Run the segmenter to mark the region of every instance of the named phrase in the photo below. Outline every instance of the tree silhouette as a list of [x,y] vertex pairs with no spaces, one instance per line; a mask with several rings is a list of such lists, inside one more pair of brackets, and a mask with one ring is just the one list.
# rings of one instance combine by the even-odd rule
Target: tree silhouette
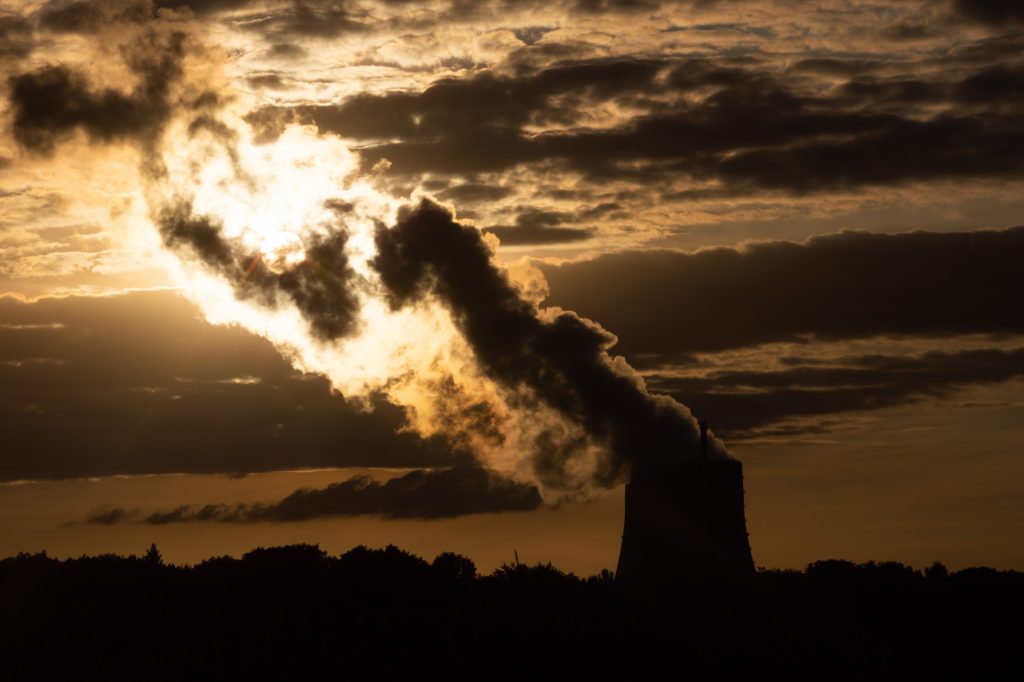
[[152,565],[162,565],[163,561],[162,556],[154,542],[152,543],[143,558],[146,563]]
[[444,551],[431,562],[391,545],[379,550],[361,546],[333,557],[314,545],[256,548],[239,559],[221,555],[192,566],[165,565],[154,543],[143,556],[104,555],[60,560],[42,553],[0,558],[0,647],[5,679],[135,679],[144,668],[148,679],[191,679],[197,669],[225,678],[277,675],[284,678],[336,676],[361,659],[389,667],[455,661],[488,665],[514,657],[524,669],[568,662],[574,672],[640,671],[639,662],[667,661],[694,674],[794,670],[799,674],[834,670],[877,672],[883,679],[893,672],[970,672],[984,680],[1017,664],[1020,632],[1012,617],[1024,611],[1024,573],[981,568],[951,570],[936,564],[922,571],[894,562],[820,561],[799,570],[760,570],[752,581],[737,584],[684,578],[642,594],[622,589],[609,570],[583,579],[549,564],[505,564],[482,576],[468,557]]
[[446,551],[436,556],[431,565],[431,569],[439,576],[448,579],[462,581],[468,581],[473,580],[476,576],[476,567],[473,561],[467,557],[453,552]]

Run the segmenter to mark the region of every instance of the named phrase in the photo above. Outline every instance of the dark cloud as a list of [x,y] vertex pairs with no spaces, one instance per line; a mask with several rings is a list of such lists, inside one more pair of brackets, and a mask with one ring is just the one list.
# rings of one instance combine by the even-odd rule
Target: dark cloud
[[453,201],[459,204],[497,201],[506,197],[514,192],[513,188],[505,186],[499,186],[476,183],[461,183],[446,188],[438,193],[438,197],[447,200]]
[[768,26],[753,26],[736,22],[722,22],[718,23],[713,23],[697,24],[686,26],[673,26],[665,30],[665,32],[683,32],[687,31],[702,32],[725,33],[735,33],[756,36],[762,38],[771,38],[775,36],[775,30]]
[[487,228],[484,232],[496,235],[502,244],[507,246],[570,243],[588,240],[593,237],[593,232],[589,230],[560,227],[551,227],[539,225],[531,226],[498,226]]
[[144,24],[155,17],[153,5],[149,0],[79,0],[72,2],[63,2],[59,0],[50,0],[38,11],[38,22],[41,27],[51,31],[62,33],[94,33],[114,23]]
[[976,21],[996,27],[1004,27],[1017,24],[1024,23],[1024,6],[1016,0],[954,0],[954,8],[960,15]]
[[[542,316],[491,262],[491,254],[477,229],[457,223],[444,208],[424,200],[417,206],[404,208],[395,227],[379,229],[376,238],[378,254],[373,262],[396,308],[432,294],[447,305],[485,373],[508,388],[526,387],[544,403],[584,428],[589,436],[609,445],[611,458],[597,467],[593,477],[606,486],[620,481],[627,463],[638,464],[661,457],[695,455],[697,451],[696,423],[683,407],[668,399],[648,394],[638,376],[627,366],[614,364],[606,353],[615,338],[594,323],[567,311]],[[576,453],[560,452],[547,443],[539,443],[532,463],[541,481],[554,485],[565,484],[565,461]]]
[[822,140],[781,149],[745,151],[711,161],[703,169],[695,168],[696,174],[715,176],[727,181],[750,183],[759,188],[803,192],[860,187],[866,185],[900,184],[909,180],[921,180],[1016,175],[1024,171],[1024,132],[1014,116],[991,115],[982,117],[941,117],[928,121],[901,120],[875,133],[840,141]]
[[[1019,63],[979,64],[969,69],[948,67],[966,56],[949,54],[927,69],[904,65],[901,75],[880,76],[891,63],[880,59],[820,57],[798,61],[788,73],[848,77],[850,81],[828,90],[807,89],[803,78],[781,79],[778,71],[750,63],[702,58],[573,60],[539,69],[522,66],[503,73],[485,72],[463,79],[445,78],[420,91],[357,96],[336,105],[266,108],[250,117],[266,136],[293,119],[315,124],[323,131],[371,142],[361,150],[366,169],[387,158],[392,175],[444,174],[470,176],[544,162],[579,173],[596,182],[619,178],[645,183],[664,183],[680,177],[725,183],[736,193],[774,191],[801,193],[949,178],[1017,176],[1024,170],[1024,136],[1015,114],[1022,72]],[[643,112],[608,128],[586,128],[586,112],[607,101]],[[534,134],[536,128],[552,127],[550,133]]]
[[832,57],[813,57],[799,60],[790,66],[789,70],[795,73],[807,73],[843,77],[849,77],[877,70],[885,66],[885,62],[880,60],[840,58]]
[[675,355],[815,337],[826,339],[854,338],[880,335],[940,335],[982,333],[1024,333],[1024,290],[1019,285],[1019,264],[1024,256],[1024,227],[959,233],[915,232],[891,235],[848,232],[813,238],[803,243],[779,242],[754,243],[741,249],[719,248],[690,253],[670,251],[626,252],[558,266],[542,265],[551,287],[548,302],[600,321],[620,336],[618,351],[634,359],[647,355]]
[[391,171],[400,174],[440,173],[465,174],[502,171],[520,165],[553,159],[595,181],[622,178],[651,183],[682,175],[733,183],[735,189],[805,192],[943,178],[1017,175],[1024,169],[1024,134],[1013,115],[943,116],[923,121],[904,119],[886,113],[818,113],[782,93],[736,102],[706,102],[684,113],[635,120],[625,127],[606,131],[578,131],[529,137],[510,130],[466,130],[450,137],[432,140],[389,143],[363,149],[364,162],[369,168],[385,158],[392,163]]
[[968,66],[980,64],[996,64],[1002,62],[1019,60],[1024,52],[1024,35],[1019,32],[1015,32],[1007,34],[996,36],[953,46],[940,61],[941,65]]
[[930,38],[937,34],[936,27],[923,22],[896,21],[883,28],[880,35],[895,41],[907,41],[922,40]]
[[586,14],[625,13],[636,13],[653,11],[657,9],[660,3],[656,0],[577,0],[572,7],[578,12]]
[[[372,27],[365,20],[365,13],[351,2],[321,2],[314,0],[293,0],[286,3],[261,7],[256,4],[255,11],[242,16],[237,23],[238,27],[263,34],[269,39],[283,44],[296,39],[335,38],[342,35],[363,32]],[[244,3],[232,3],[237,6]]]
[[230,11],[244,8],[248,6],[266,4],[260,0],[155,0],[153,4],[158,8],[168,8],[172,9],[185,8],[200,16],[225,11]]
[[274,89],[281,90],[289,87],[278,73],[267,73],[246,78],[246,81],[250,86],[261,89]]
[[407,432],[397,433],[405,422],[404,412],[375,397],[371,414],[333,394],[326,379],[294,371],[271,344],[236,327],[215,327],[201,321],[196,309],[175,294],[155,292],[112,297],[74,297],[26,303],[0,297],[0,431],[3,435],[0,480],[55,479],[122,474],[185,473],[241,473],[312,467],[353,466],[436,467],[469,458],[437,440],[424,441]]
[[[251,523],[258,522],[296,522],[324,517],[373,515],[389,519],[428,519],[447,518],[472,514],[535,510],[543,504],[536,487],[502,478],[479,467],[468,466],[429,470],[418,470],[381,482],[366,476],[358,476],[320,489],[302,488],[274,503],[185,505],[170,510],[153,512],[141,518],[142,523],[154,525],[194,522]],[[101,507],[88,515],[86,522],[107,525],[139,519],[139,512],[113,507]]]
[[157,135],[171,113],[172,105],[168,100],[170,89],[181,75],[180,63],[185,51],[185,33],[154,33],[128,54],[127,60],[130,67],[143,81],[130,92],[108,89],[92,89],[83,76],[63,66],[49,66],[11,78],[9,83],[14,137],[24,148],[41,153],[51,153],[58,141],[77,129],[84,130],[93,140],[107,142],[122,139],[150,139]]
[[487,228],[484,232],[496,235],[502,243],[507,245],[550,244],[583,241],[593,237],[592,230],[558,226],[567,223],[575,223],[588,218],[593,218],[618,207],[613,204],[606,209],[598,208],[571,213],[556,211],[545,211],[528,208],[517,214],[515,226],[495,226]]
[[113,525],[133,520],[137,518],[139,513],[137,509],[128,509],[103,505],[89,512],[85,520],[86,523],[98,525]]
[[292,43],[278,43],[271,46],[267,52],[267,56],[271,58],[288,59],[296,59],[306,56],[307,52],[302,46]]
[[951,96],[953,90],[948,84],[931,82],[916,78],[890,78],[884,79],[871,76],[858,76],[848,81],[837,90],[837,99],[852,107],[894,111],[902,110],[908,106],[942,102]]
[[31,24],[20,16],[12,14],[0,14],[0,56],[8,58],[21,58],[26,56],[33,50],[33,30]]
[[828,415],[857,410],[870,410],[899,405],[922,398],[944,398],[966,385],[996,383],[1024,376],[1024,348],[988,349],[948,352],[931,352],[913,356],[867,355],[834,359],[826,366],[802,364],[778,371],[719,371],[703,376],[673,377],[648,376],[652,388],[669,393],[705,415],[719,432],[733,439],[762,435],[766,428],[788,419]]
[[1012,66],[999,65],[984,69],[968,77],[959,84],[956,90],[956,96],[959,101],[966,103],[983,105],[994,102],[1003,104],[1009,109],[1019,107],[1024,100],[1024,65]]
[[538,42],[545,35],[556,29],[555,27],[545,26],[530,26],[513,29],[513,33],[515,37],[527,45],[532,45]]
[[[520,77],[503,76],[488,72],[463,80],[451,78],[438,80],[421,93],[399,92],[382,95],[357,95],[339,105],[298,107],[295,112],[302,118],[316,124],[322,130],[357,139],[412,138],[432,139],[467,131],[496,130],[516,131],[527,123],[542,124],[552,122],[573,123],[579,115],[577,107],[581,102],[613,98],[627,92],[640,92],[652,86],[654,78],[665,65],[661,60],[622,60],[608,59],[573,63],[552,67]],[[552,101],[557,95],[561,102]]]
[[545,41],[530,45],[526,45],[509,53],[506,58],[508,67],[519,72],[544,68],[559,64],[565,64],[575,61],[582,61],[600,56],[600,51],[593,46],[580,42],[565,43],[553,41],[549,42]]

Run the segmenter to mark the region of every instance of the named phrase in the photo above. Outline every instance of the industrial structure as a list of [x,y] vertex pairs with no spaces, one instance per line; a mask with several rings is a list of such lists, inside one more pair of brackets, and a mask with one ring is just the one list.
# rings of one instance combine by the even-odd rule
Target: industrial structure
[[701,422],[700,457],[638,460],[633,467],[630,482],[626,485],[624,527],[616,576],[619,581],[629,584],[661,583],[688,578],[744,577],[755,572],[746,526],[742,466],[738,460],[722,456],[709,456],[706,422]]

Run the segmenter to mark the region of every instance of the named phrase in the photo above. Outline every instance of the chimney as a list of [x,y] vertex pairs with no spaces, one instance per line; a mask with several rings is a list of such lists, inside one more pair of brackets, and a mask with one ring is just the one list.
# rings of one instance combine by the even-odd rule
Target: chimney
[[700,435],[700,453],[702,459],[707,459],[708,455],[708,441],[707,437],[708,427],[708,422],[704,420],[699,421]]

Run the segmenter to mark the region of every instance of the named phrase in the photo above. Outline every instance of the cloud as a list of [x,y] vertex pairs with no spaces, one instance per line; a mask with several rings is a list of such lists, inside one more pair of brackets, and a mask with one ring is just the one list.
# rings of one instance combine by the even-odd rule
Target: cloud
[[187,8],[199,16],[240,9],[252,5],[262,5],[267,3],[258,0],[155,0],[154,5],[158,8]]
[[1018,228],[949,233],[914,232],[892,235],[851,232],[816,237],[803,242],[759,242],[739,248],[713,248],[690,253],[669,250],[624,252],[558,266],[542,265],[551,289],[547,304],[573,310],[599,321],[619,336],[617,351],[629,356],[675,356],[805,338],[842,339],[890,335],[1024,334],[1024,293],[1019,285],[1019,264],[1024,254],[1024,228]]
[[954,9],[962,16],[995,27],[1002,27],[1024,23],[1024,7],[1014,0],[954,0]]
[[[320,489],[302,488],[273,503],[184,505],[169,510],[152,512],[140,518],[142,522],[150,525],[201,522],[244,523],[267,522],[296,522],[325,517],[373,515],[389,519],[429,519],[448,518],[472,514],[535,510],[543,504],[538,491],[534,486],[513,482],[474,465],[432,470],[418,470],[381,482],[366,476],[358,476]],[[139,511],[106,506],[92,511],[85,522],[104,525],[139,520]]]
[[[486,72],[466,79],[447,78],[436,81],[421,92],[397,92],[381,95],[359,94],[338,105],[302,106],[293,110],[301,119],[315,123],[322,130],[357,139],[407,138],[428,140],[484,130],[515,131],[527,123],[572,122],[581,114],[577,107],[583,103],[610,99],[628,92],[639,93],[652,86],[654,78],[666,64],[662,60],[604,59],[559,65],[517,77]],[[554,102],[554,96],[571,98],[566,101]],[[268,109],[262,116],[271,117],[272,109]]]
[[926,120],[903,119],[889,114],[854,112],[821,113],[781,92],[769,96],[744,98],[740,101],[705,102],[681,112],[640,118],[610,130],[578,130],[529,136],[514,130],[472,128],[434,139],[393,142],[365,148],[362,155],[367,168],[387,158],[394,174],[444,173],[465,174],[502,171],[521,165],[553,160],[595,182],[617,179],[656,183],[675,176],[735,183],[734,191],[779,190],[797,193],[958,177],[1011,176],[1024,169],[1024,135],[1013,117],[994,112],[967,116],[948,115]]
[[533,226],[498,226],[487,228],[484,232],[496,235],[503,245],[509,246],[524,245],[539,245],[565,243],[569,243],[588,240],[593,237],[593,232],[580,229],[535,225]]
[[292,87],[276,73],[265,73],[246,78],[246,83],[252,87],[258,89],[286,90]]
[[307,50],[300,45],[293,43],[286,43],[277,43],[271,46],[267,51],[267,56],[273,59],[292,60],[301,58],[307,55]]
[[513,29],[513,33],[517,39],[528,45],[533,45],[539,41],[545,35],[557,29],[556,27],[546,26],[527,26]]
[[878,70],[887,65],[884,61],[876,59],[863,59],[828,57],[811,57],[802,59],[790,65],[789,70],[795,73],[809,73],[829,76],[850,77]]
[[32,50],[34,46],[32,25],[22,17],[11,14],[0,14],[0,56],[11,58],[21,58],[27,56]]
[[732,439],[758,436],[787,420],[890,407],[926,398],[943,398],[968,385],[997,383],[1024,376],[1024,348],[1001,349],[991,348],[948,352],[935,351],[916,355],[902,356],[878,354],[836,358],[827,366],[800,365],[777,371],[715,371],[705,375],[684,377],[649,375],[648,380],[654,390],[663,391],[690,405],[713,424],[718,432]]
[[579,223],[605,214],[619,208],[618,204],[611,203],[588,209],[581,209],[572,213],[524,208],[516,217],[516,224],[512,226],[493,226],[483,230],[498,237],[502,244],[511,245],[570,243],[590,239],[593,235],[593,230],[564,227],[559,226],[568,223]]
[[257,5],[254,10],[238,18],[237,26],[248,31],[258,32],[274,42],[285,42],[298,39],[318,39],[335,38],[343,35],[364,32],[373,27],[373,22],[365,22],[365,13],[352,3],[340,2],[322,2],[302,0],[260,6],[255,3],[236,2],[219,2],[211,8],[204,8],[204,12],[214,12],[239,7],[246,4]]
[[103,505],[89,512],[85,519],[85,523],[100,525],[114,525],[120,523],[131,521],[137,518],[139,513],[137,509],[128,509]]
[[750,183],[759,188],[804,192],[902,183],[911,180],[1018,175],[1024,168],[1024,133],[1012,116],[992,115],[983,116],[943,116],[927,121],[899,120],[873,134],[860,135],[844,141],[820,140],[783,149],[742,151],[727,157],[711,160],[703,168],[695,167],[696,174],[715,176],[724,180]]
[[657,9],[660,3],[655,0],[575,0],[574,9],[579,12],[585,14],[626,13],[635,13],[652,11]]
[[57,479],[123,474],[188,473],[242,473],[313,467],[356,466],[414,467],[448,465],[470,457],[437,440],[424,441],[400,429],[406,421],[403,412],[379,398],[373,399],[374,412],[366,413],[332,392],[326,379],[296,372],[269,343],[236,327],[215,327],[200,320],[196,308],[170,292],[151,292],[112,297],[71,297],[27,303],[0,297],[0,431],[3,435],[0,480]]
[[[1012,107],[1019,96],[1022,67],[1014,60],[990,55],[972,64],[963,45],[930,62],[816,56],[797,61],[784,76],[771,66],[737,60],[697,57],[636,59],[621,57],[566,61],[538,69],[524,66],[438,80],[422,90],[356,95],[338,104],[267,107],[250,117],[268,135],[290,119],[313,123],[323,131],[368,142],[361,150],[367,170],[386,158],[394,175],[446,174],[470,176],[543,163],[580,174],[595,184],[619,179],[648,184],[683,179],[727,184],[735,194],[777,191],[797,194],[952,178],[1019,176],[1024,167],[1024,138]],[[835,87],[807,87],[811,75],[849,79]],[[614,106],[623,113],[594,125],[593,113]]]
[[50,0],[39,11],[37,16],[38,24],[44,29],[59,33],[76,33],[91,34],[102,30],[115,23],[143,24],[153,20],[155,16],[152,3],[147,0],[78,0],[71,2],[63,2]]
[[961,102],[971,104],[983,104],[991,102],[1003,103],[1008,107],[1019,107],[1024,98],[1024,67],[1020,66],[1013,67],[1002,65],[998,65],[981,70],[971,75],[958,84],[956,91],[956,98]]
[[752,26],[737,22],[726,22],[722,23],[697,24],[686,26],[673,26],[665,30],[665,32],[681,32],[690,31],[706,33],[734,33],[755,36],[762,38],[771,38],[775,37],[775,32],[770,26]]
[[142,82],[129,92],[108,88],[92,89],[83,75],[64,66],[48,66],[12,77],[9,82],[9,97],[13,115],[13,132],[15,140],[24,148],[43,154],[52,153],[57,142],[77,129],[83,130],[93,141],[106,142],[125,139],[149,140],[157,135],[171,114],[172,105],[169,99],[171,88],[182,75],[180,63],[185,53],[186,34],[180,32],[152,32],[148,42],[141,41],[129,55],[128,64]]
[[477,183],[460,183],[448,187],[437,193],[440,198],[460,204],[497,201],[506,197],[514,192],[513,188],[505,186],[499,186]]

